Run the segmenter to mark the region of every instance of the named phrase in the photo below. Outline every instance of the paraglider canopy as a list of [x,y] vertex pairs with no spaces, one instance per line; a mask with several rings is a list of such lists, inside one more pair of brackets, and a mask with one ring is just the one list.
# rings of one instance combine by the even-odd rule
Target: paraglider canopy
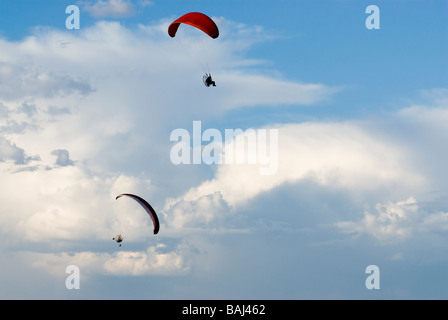
[[135,200],[143,207],[150,217],[153,223],[154,227],[154,234],[157,234],[159,230],[159,221],[157,215],[155,211],[147,201],[137,195],[124,193],[117,196],[116,199],[121,198],[119,197],[125,196],[129,197]]
[[190,25],[201,30],[211,37],[211,38],[216,39],[219,35],[219,30],[217,26],[213,20],[205,14],[198,12],[191,12],[182,16],[170,24],[168,29],[168,33],[171,37],[175,37],[177,31],[181,23]]

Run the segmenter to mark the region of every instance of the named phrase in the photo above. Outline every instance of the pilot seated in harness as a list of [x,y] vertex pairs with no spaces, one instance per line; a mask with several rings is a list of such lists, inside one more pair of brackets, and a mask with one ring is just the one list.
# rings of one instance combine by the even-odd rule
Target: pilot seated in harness
[[212,78],[211,74],[206,73],[203,77],[203,79],[205,86],[209,87],[212,86],[216,86],[215,81],[212,80]]

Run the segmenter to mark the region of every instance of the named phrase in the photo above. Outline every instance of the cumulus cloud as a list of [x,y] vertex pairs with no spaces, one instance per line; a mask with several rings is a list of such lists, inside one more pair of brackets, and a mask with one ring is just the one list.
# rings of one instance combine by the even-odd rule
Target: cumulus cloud
[[22,164],[25,162],[25,158],[23,149],[19,148],[15,145],[13,144],[9,141],[2,137],[0,137],[0,161],[11,160],[12,160],[17,164]]
[[367,234],[381,240],[403,240],[422,232],[429,233],[436,231],[448,231],[448,213],[443,212],[429,213],[419,210],[416,198],[411,197],[405,200],[383,204],[378,203],[375,207],[376,213],[365,211],[362,219],[358,221],[340,221],[334,224],[342,233]]
[[204,195],[193,201],[188,201],[184,199],[172,202],[170,206],[164,208],[164,215],[169,227],[178,229],[181,228],[209,228],[214,226],[216,227],[220,225],[216,218],[222,222],[229,213],[229,206],[223,201],[222,196],[219,192],[213,193],[215,194]]
[[51,71],[39,69],[39,66],[32,64],[30,60],[26,62],[22,61],[22,64],[0,62],[0,93],[2,100],[7,101],[15,100],[20,98],[31,99],[29,98],[43,97],[66,96],[73,93],[78,92],[82,94],[86,94],[92,90],[89,84],[82,80],[67,74],[57,74]]
[[[345,123],[303,123],[305,124],[278,125],[278,147],[277,154],[270,153],[271,160],[278,160],[278,171],[271,175],[261,175],[259,171],[261,164],[248,164],[247,160],[244,164],[222,165],[217,166],[215,177],[188,191],[182,198],[183,200],[194,201],[204,196],[219,193],[230,206],[238,205],[258,195],[263,192],[267,192],[285,183],[293,183],[306,179],[311,179],[319,184],[358,190],[373,190],[390,184],[399,183],[418,185],[424,182],[424,178],[410,168],[406,168],[406,150],[395,144],[381,139],[377,139],[374,135],[355,124]],[[247,148],[244,159],[248,159]]]
[[37,156],[27,156],[24,151],[24,150],[8,140],[0,136],[0,162],[11,160],[14,163],[19,165],[27,163],[34,160],[39,161],[41,157]]
[[[132,231],[133,236],[127,240],[131,242],[142,240],[150,229],[146,215],[122,202],[115,202],[116,195],[126,190],[137,193],[146,193],[151,190],[150,182],[126,175],[104,176],[91,174],[85,167],[72,165],[68,166],[59,166],[49,171],[44,165],[31,171],[22,171],[2,175],[1,193],[2,213],[0,217],[0,224],[3,230],[11,235],[10,239],[12,244],[17,237],[22,245],[29,243],[38,243],[63,246],[72,241],[79,242],[106,239],[111,239],[116,233]],[[5,165],[0,168],[4,169]]]
[[152,275],[178,275],[185,274],[189,269],[188,263],[180,252],[183,250],[182,244],[171,250],[167,250],[163,244],[153,246],[149,246],[145,251],[121,251],[113,253],[85,251],[73,253],[64,252],[52,253],[47,253],[29,252],[26,257],[31,263],[34,268],[42,269],[52,275],[64,275],[61,271],[66,269],[67,266],[73,265],[77,266],[82,274],[82,278],[98,275],[115,275],[120,276],[129,275],[133,276]]
[[180,252],[174,251],[166,253],[157,252],[165,246],[163,245],[152,247],[148,247],[146,251],[140,252],[127,251],[119,252],[104,263],[104,267],[107,272],[117,275],[135,275],[162,274],[168,275],[183,274],[188,271],[189,268],[185,261],[185,259]]
[[[219,194],[225,204],[232,208],[238,208],[257,196],[266,194],[285,184],[293,184],[309,182],[334,189],[349,190],[354,194],[369,194],[378,196],[380,191],[391,198],[404,197],[413,193],[430,200],[428,193],[433,187],[439,190],[435,197],[445,197],[446,175],[445,164],[447,156],[445,149],[437,146],[444,145],[448,133],[446,125],[446,90],[437,89],[423,91],[426,103],[404,108],[380,121],[321,122],[316,122],[271,126],[278,129],[278,171],[271,175],[261,175],[259,170],[261,166],[259,161],[256,165],[248,163],[248,149],[244,150],[245,164],[216,165],[214,177],[191,188],[179,198],[167,200],[165,210],[171,210],[178,204],[194,203],[203,197]],[[362,223],[355,225],[366,233],[368,222],[378,227],[381,220],[385,225],[372,235],[376,237],[397,237],[401,234],[403,238],[418,224],[421,230],[433,219],[443,219],[444,215],[440,212],[427,217],[426,222],[406,219],[413,225],[410,230],[402,224],[392,224],[393,214],[389,220],[386,213],[380,214],[381,218],[373,219],[369,212]],[[176,218],[177,223],[183,221],[185,226],[195,220],[186,213],[182,219]],[[391,204],[384,212],[389,212],[395,207]],[[395,208],[399,208],[404,203],[396,202]],[[351,223],[346,225],[354,228],[355,224]],[[213,221],[213,216],[208,216],[209,221]],[[397,218],[401,223],[405,220]],[[414,207],[408,206],[407,211]]]

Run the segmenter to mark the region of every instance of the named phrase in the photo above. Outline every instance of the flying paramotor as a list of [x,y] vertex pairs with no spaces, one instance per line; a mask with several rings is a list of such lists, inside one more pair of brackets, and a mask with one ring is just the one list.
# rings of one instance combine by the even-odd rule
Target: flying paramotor
[[[199,30],[199,34],[204,35],[201,39],[200,43],[202,43],[204,52],[206,51],[208,37],[214,39],[218,38],[219,34],[219,30],[217,26],[213,20],[205,14],[198,12],[190,12],[180,17],[171,23],[168,28],[168,34],[173,38],[175,37],[178,30],[181,24],[189,25]],[[206,71],[204,78],[203,77],[204,83],[207,87],[213,86],[217,86],[211,77],[207,57],[208,59],[207,53],[204,53],[204,59],[199,59],[196,62],[200,64]],[[204,63],[207,67],[205,69]],[[201,33],[205,33],[205,35]]]

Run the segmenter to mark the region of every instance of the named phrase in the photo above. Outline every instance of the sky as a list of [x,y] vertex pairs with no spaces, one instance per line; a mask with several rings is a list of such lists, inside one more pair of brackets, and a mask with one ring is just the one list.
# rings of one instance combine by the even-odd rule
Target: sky
[[[446,168],[448,135],[448,1],[393,0],[383,1],[345,0],[244,0],[209,1],[163,0],[1,0],[0,7],[0,229],[2,235],[0,285],[0,299],[251,299],[296,300],[319,299],[448,299],[448,172]],[[199,30],[183,24],[173,39],[166,33],[170,23],[187,12],[199,11],[211,17],[221,31],[219,37],[213,40]],[[154,236],[152,222],[138,203],[129,198],[114,199],[120,193],[135,193],[148,201],[159,215],[160,231]],[[205,87],[201,79],[206,71],[212,74],[217,87]],[[68,28],[74,21],[69,5],[79,8],[79,28]],[[118,234],[125,236],[121,246],[111,239]],[[227,139],[227,132],[241,132]],[[365,272],[373,264],[376,272]],[[246,142],[239,150],[237,141]]]

